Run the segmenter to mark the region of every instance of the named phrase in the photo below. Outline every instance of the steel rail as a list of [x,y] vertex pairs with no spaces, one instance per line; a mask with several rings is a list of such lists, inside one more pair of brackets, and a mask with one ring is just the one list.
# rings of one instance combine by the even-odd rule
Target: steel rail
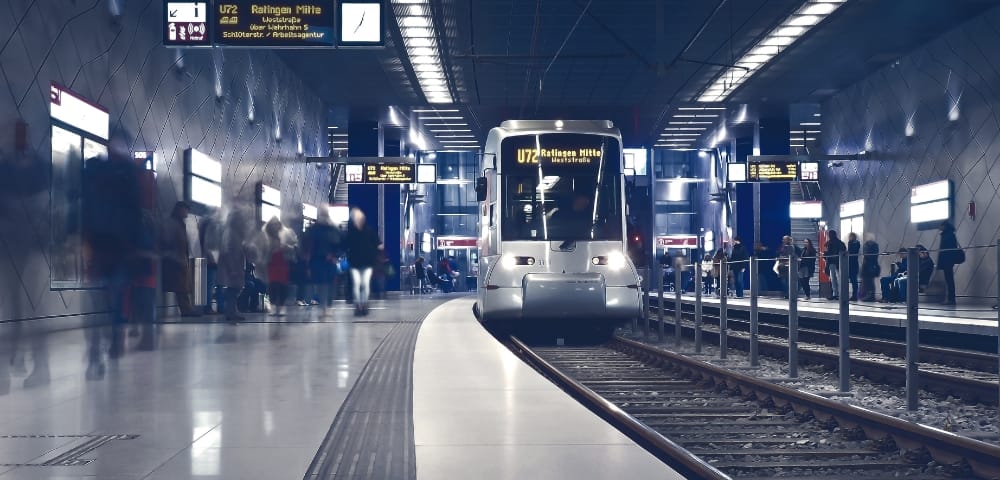
[[533,351],[525,344],[515,337],[510,337],[509,341],[513,350],[529,363],[572,395],[593,411],[606,419],[624,433],[687,478],[697,478],[709,480],[728,480],[732,478],[636,419],[614,404],[573,378],[564,373]]
[[934,460],[944,464],[953,464],[964,462],[969,465],[973,473],[983,478],[1000,478],[1000,447],[941,430],[909,422],[862,408],[852,406],[812,394],[775,384],[628,339],[615,337],[615,341],[626,353],[650,357],[655,360],[681,366],[694,373],[709,377],[729,388],[738,388],[743,394],[754,393],[759,400],[769,399],[778,406],[789,405],[798,412],[808,412],[821,421],[834,421],[843,428],[861,428],[869,439],[890,439],[899,447],[909,450],[926,449]]

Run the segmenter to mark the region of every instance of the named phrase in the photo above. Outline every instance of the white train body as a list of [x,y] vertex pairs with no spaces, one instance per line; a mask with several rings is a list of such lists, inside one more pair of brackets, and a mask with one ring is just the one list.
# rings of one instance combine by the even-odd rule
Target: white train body
[[610,121],[516,121],[505,122],[490,131],[482,164],[485,180],[477,185],[481,199],[485,190],[485,201],[480,201],[480,273],[478,281],[478,313],[483,322],[517,321],[576,320],[583,322],[626,320],[641,315],[640,278],[626,251],[625,200],[621,133]]

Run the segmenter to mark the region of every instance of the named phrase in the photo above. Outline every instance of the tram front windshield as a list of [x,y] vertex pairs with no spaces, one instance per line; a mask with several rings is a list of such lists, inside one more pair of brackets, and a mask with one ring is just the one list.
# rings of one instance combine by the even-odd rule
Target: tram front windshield
[[503,235],[505,240],[536,240],[551,241],[584,240],[622,240],[621,157],[619,141],[609,136],[565,133],[514,136],[504,139],[501,146],[501,170],[505,199],[503,207]]

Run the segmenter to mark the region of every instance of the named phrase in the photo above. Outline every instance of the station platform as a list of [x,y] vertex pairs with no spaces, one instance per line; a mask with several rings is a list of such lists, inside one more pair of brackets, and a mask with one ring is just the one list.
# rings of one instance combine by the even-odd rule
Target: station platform
[[[987,336],[996,336],[998,332],[998,313],[988,306],[975,305],[965,306],[946,306],[938,304],[928,304],[918,308],[919,328],[925,330]],[[906,303],[896,303],[850,302],[850,322],[901,328],[906,328]],[[799,316],[818,319],[835,321],[839,320],[839,302],[815,298],[810,300],[798,299],[797,306]],[[787,315],[788,309],[788,300],[772,297],[759,297],[758,302],[759,311],[766,314]],[[728,297],[727,302],[728,310],[749,311],[750,305],[749,297],[738,298]],[[703,295],[702,304],[717,309],[721,300],[713,295]],[[682,294],[682,303],[693,306],[695,300],[695,294]],[[673,302],[676,298],[674,292],[663,292],[663,302]],[[658,301],[656,291],[649,295],[654,307]]]
[[438,308],[425,320],[415,351],[413,405],[418,477],[429,479],[534,479],[683,478],[621,433],[593,414],[516,357],[483,329],[471,314],[472,298],[450,302]]
[[472,299],[455,295],[426,295],[373,302],[369,317],[353,317],[350,306],[342,303],[326,313],[318,307],[292,307],[284,318],[250,314],[241,325],[216,324],[217,318],[169,319],[156,326],[155,349],[139,350],[139,338],[126,335],[125,351],[112,358],[108,350],[110,326],[43,333],[32,332],[30,328],[0,330],[0,479],[292,479],[369,478],[373,479],[526,478],[681,478],[647,452],[585,409],[512,355],[482,329],[471,314]]

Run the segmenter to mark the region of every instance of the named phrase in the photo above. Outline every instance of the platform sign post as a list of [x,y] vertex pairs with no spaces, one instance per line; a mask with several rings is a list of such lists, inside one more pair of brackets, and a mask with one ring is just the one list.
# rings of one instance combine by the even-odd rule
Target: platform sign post
[[750,270],[750,358],[751,366],[759,366],[759,354],[758,343],[759,339],[758,332],[758,307],[759,285],[759,266],[757,257],[751,257],[749,266]]
[[[647,294],[643,297],[645,298],[644,321],[644,339],[649,342],[650,332],[650,311],[651,301],[649,297],[653,292],[653,283],[656,278],[656,270],[657,264],[654,263],[646,268],[646,272],[649,277],[647,280]],[[658,281],[657,283],[662,285],[662,281]]]
[[[840,286],[839,287],[839,326],[838,330],[839,336],[839,388],[841,392],[849,392],[851,389],[850,378],[850,356],[849,351],[850,347],[849,306],[849,290],[848,275],[842,274],[839,277]],[[839,267],[842,273],[846,271],[847,261],[846,250],[839,253]]]
[[657,263],[656,271],[658,280],[657,285],[658,313],[657,311],[658,325],[658,342],[664,342],[663,313],[663,299],[664,291],[662,266]]
[[728,346],[728,317],[727,296],[726,287],[728,283],[728,263],[723,260],[720,264],[720,270],[719,287],[717,291],[720,299],[719,308],[720,333],[719,344],[720,349],[719,356],[720,359],[726,359]]
[[681,326],[682,310],[681,296],[682,286],[682,273],[680,268],[675,268],[674,273],[675,296],[674,300],[675,306],[675,344],[680,347],[682,335],[681,331],[682,325]]
[[695,271],[695,280],[692,282],[695,293],[695,306],[695,353],[701,353],[702,349],[702,293],[704,287],[702,277],[702,266],[700,261],[694,261]]
[[[919,274],[907,280],[907,305],[906,316],[907,320],[906,339],[906,387],[907,409],[913,411],[918,408],[919,376],[919,320],[918,313],[919,291]],[[919,264],[918,249],[911,247],[908,251],[907,265],[909,271],[920,271],[916,268]]]
[[798,270],[799,258],[793,253],[788,256],[788,286],[787,290],[788,300],[788,336],[789,346],[788,351],[789,373],[790,378],[798,378],[798,312],[797,308],[798,286]]

